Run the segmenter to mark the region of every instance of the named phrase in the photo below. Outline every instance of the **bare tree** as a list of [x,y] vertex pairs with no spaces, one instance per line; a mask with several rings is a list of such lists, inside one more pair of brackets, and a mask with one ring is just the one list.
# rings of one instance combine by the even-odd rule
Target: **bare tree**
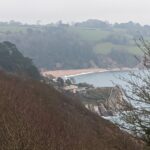
[[132,134],[139,137],[146,142],[149,147],[150,145],[150,69],[149,71],[150,65],[150,43],[147,41],[142,38],[144,37],[140,37],[136,42],[137,46],[141,49],[144,55],[142,62],[143,69],[139,71],[131,72],[130,75],[130,79],[122,79],[126,81],[128,85],[127,89],[127,97],[130,102],[132,105],[132,109],[128,111],[120,112],[121,119],[124,121],[120,124],[122,128],[123,128],[130,131]]

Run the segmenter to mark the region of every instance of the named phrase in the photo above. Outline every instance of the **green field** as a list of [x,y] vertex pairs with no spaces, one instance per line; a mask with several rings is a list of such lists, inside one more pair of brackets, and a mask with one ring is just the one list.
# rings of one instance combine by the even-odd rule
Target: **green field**
[[21,27],[17,26],[10,26],[12,27],[8,26],[0,26],[0,32],[2,33],[11,32],[15,33],[13,32],[27,31],[25,30],[28,28],[24,27],[19,26]]
[[141,55],[142,53],[140,49],[135,45],[128,45],[130,46],[124,45],[116,45],[111,43],[105,42],[107,43],[101,43],[97,44],[94,48],[94,52],[98,53],[99,54],[106,54],[110,53],[112,49],[117,50],[121,50],[126,51],[133,54],[137,55]]
[[69,30],[77,34],[83,39],[88,41],[89,42],[96,42],[100,41],[104,38],[108,36],[110,33],[107,31],[106,31],[99,29],[89,28],[75,27],[71,27]]
[[[80,38],[92,44],[93,45],[93,49],[95,53],[100,54],[106,54],[110,53],[112,49],[117,50],[121,50],[126,51],[132,54],[136,55],[140,55],[142,54],[141,50],[137,47],[135,42],[134,39],[133,41],[134,37],[133,35],[128,33],[126,29],[116,29],[110,30],[112,31],[102,29],[94,28],[76,27],[70,27],[69,30],[70,31],[78,35],[79,37]],[[110,41],[103,41],[109,37],[110,36],[112,36],[112,40],[114,36],[114,39],[118,38],[119,39],[120,35],[123,39],[124,38],[127,40],[128,44],[116,44]],[[147,36],[146,38],[148,38]]]

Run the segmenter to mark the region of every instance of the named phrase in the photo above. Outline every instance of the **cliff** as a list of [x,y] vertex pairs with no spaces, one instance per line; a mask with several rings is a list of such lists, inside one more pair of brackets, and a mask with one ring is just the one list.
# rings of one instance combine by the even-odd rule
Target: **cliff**
[[82,93],[78,93],[78,95],[87,108],[93,112],[95,112],[102,116],[111,116],[115,115],[118,111],[131,109],[131,105],[129,104],[127,100],[124,92],[122,88],[118,86],[114,86],[116,87],[106,87],[96,88],[88,89],[86,92]]

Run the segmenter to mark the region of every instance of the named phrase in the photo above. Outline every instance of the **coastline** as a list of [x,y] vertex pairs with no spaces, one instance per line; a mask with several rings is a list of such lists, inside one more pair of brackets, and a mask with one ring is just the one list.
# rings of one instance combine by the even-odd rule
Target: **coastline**
[[43,71],[41,72],[43,76],[47,77],[52,76],[56,78],[61,77],[72,77],[82,75],[96,73],[112,72],[123,71],[131,71],[137,69],[135,68],[116,68],[112,69],[96,68],[89,68],[87,69],[79,69],[63,70],[59,70],[47,71]]

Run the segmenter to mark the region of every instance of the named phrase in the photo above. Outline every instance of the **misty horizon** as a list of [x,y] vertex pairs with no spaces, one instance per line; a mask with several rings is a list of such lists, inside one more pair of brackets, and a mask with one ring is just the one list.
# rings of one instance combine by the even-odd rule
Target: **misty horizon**
[[31,0],[33,1],[25,0],[6,0],[4,1],[0,0],[0,21],[5,21],[14,20],[24,22],[22,23],[34,24],[38,21],[36,20],[41,20],[42,25],[43,24],[47,24],[52,22],[56,22],[60,20],[63,20],[63,22],[68,22],[70,23],[75,22],[79,22],[84,21],[90,19],[96,19],[110,22],[111,23],[122,23],[131,21],[139,23],[143,25],[148,24],[146,25],[150,24],[150,20],[148,14],[150,14],[150,8],[149,10],[150,2],[146,0],[138,0],[140,1],[132,0],[125,0],[127,1],[119,0],[84,0],[81,1],[77,0],[61,0],[63,1],[55,0],[56,1],[50,0]]
[[136,22],[132,20],[131,20],[124,22],[119,22],[115,21],[117,22],[112,22],[108,20],[102,20],[98,18],[90,18],[88,19],[76,21],[69,21],[71,22],[63,20],[49,21],[45,22],[41,20],[38,20],[34,22],[26,22],[19,20],[0,20],[1,23],[5,23],[9,24],[14,22],[15,23],[19,23],[25,25],[48,25],[53,24],[55,25],[60,23],[64,24],[73,25],[77,23],[80,23],[85,22],[90,20],[94,20],[101,21],[107,23],[111,25],[120,24],[132,23],[142,25],[140,26],[144,26],[146,25],[150,26],[150,24],[141,24],[140,22]]

